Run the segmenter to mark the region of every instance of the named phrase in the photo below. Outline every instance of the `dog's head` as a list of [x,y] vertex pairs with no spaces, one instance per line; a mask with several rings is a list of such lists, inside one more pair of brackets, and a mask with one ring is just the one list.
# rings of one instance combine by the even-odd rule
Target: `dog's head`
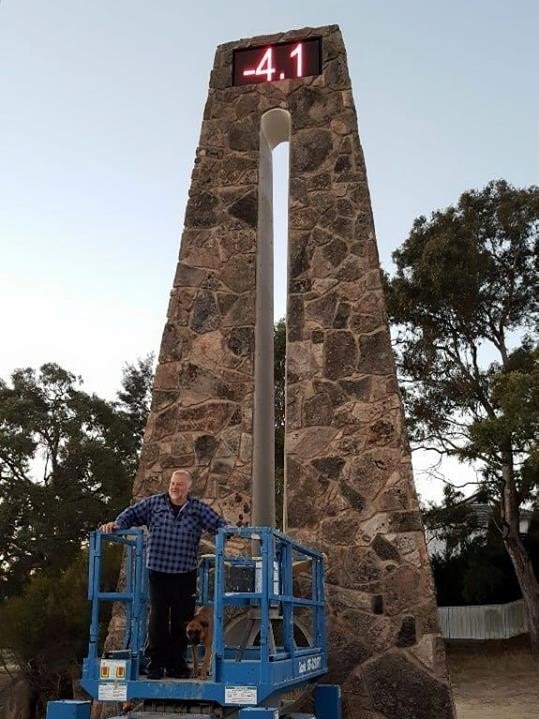
[[197,645],[201,643],[202,636],[208,631],[209,623],[204,619],[194,619],[187,624],[186,631],[187,638],[189,642],[194,645]]

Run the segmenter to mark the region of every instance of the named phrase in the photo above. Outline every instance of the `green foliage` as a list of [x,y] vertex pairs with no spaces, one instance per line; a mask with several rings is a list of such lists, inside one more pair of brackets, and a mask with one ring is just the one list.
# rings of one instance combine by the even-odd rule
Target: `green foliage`
[[87,553],[80,552],[74,559],[72,564],[62,572],[36,570],[30,577],[24,587],[21,595],[10,598],[0,606],[0,620],[2,624],[2,642],[16,655],[19,665],[24,665],[30,662],[41,663],[45,656],[54,656],[57,661],[73,663],[82,658],[86,643],[89,621],[89,604],[87,600]]
[[490,458],[490,476],[496,477],[501,470],[500,447],[511,446],[515,458],[520,459],[516,476],[516,488],[519,505],[525,502],[537,505],[539,481],[539,348],[532,349],[527,341],[520,348],[509,356],[507,369],[493,373],[490,378],[489,388],[495,413],[471,424],[469,429],[470,445],[462,454],[473,459],[479,453]]
[[466,548],[462,554],[446,558],[439,556],[432,557],[432,565],[437,594],[438,606],[502,603],[513,601],[521,596],[511,563],[501,542],[494,546],[478,540]]
[[135,364],[126,363],[123,369],[122,386],[117,395],[119,400],[116,404],[116,408],[126,422],[130,424],[135,452],[133,456],[138,461],[137,452],[141,450],[143,434],[150,408],[153,377],[154,354],[151,353],[142,359],[138,358]]
[[[539,384],[536,342],[539,314],[538,254],[539,244],[539,187],[518,189],[501,180],[489,183],[483,190],[463,193],[456,206],[416,219],[406,242],[392,255],[398,269],[394,278],[385,280],[389,315],[397,329],[396,343],[399,370],[413,444],[474,463],[481,470],[477,485],[493,509],[495,519],[514,568],[527,609],[532,647],[539,653],[539,597],[537,581],[525,545],[519,534],[519,509],[524,502],[531,506],[538,501],[539,477],[537,470],[537,415]],[[483,574],[478,563],[469,576],[476,581]],[[467,596],[483,596],[479,590],[467,588]],[[493,580],[495,571],[485,574]]]
[[112,516],[128,502],[132,477],[136,468],[143,427],[142,414],[147,412],[151,359],[125,369],[120,402],[109,402],[81,390],[81,380],[55,364],[45,364],[37,371],[28,368],[14,371],[10,385],[0,382],[0,539],[0,599],[20,593],[29,576],[37,569],[54,572],[68,567],[77,555],[84,537],[107,517]]
[[[431,543],[432,565],[437,592],[438,604],[442,606],[477,604],[490,604],[510,602],[520,598],[521,593],[512,563],[505,549],[500,533],[492,520],[486,524],[480,521],[477,508],[482,506],[483,510],[488,512],[487,505],[482,504],[485,498],[480,494],[474,495],[473,500],[465,500],[464,495],[449,485],[445,485],[443,501],[439,504],[432,503],[423,510],[423,518]],[[539,568],[539,534],[532,530],[525,539],[526,547],[535,566]]]
[[455,556],[463,554],[474,540],[475,534],[479,528],[477,516],[469,505],[463,502],[464,498],[463,494],[450,485],[445,485],[442,504],[430,503],[422,512],[423,520],[429,531],[429,535],[438,542],[444,548],[440,553],[441,559],[448,560]]
[[[513,452],[515,480],[520,484],[522,501],[537,497],[537,472],[533,478],[530,469],[537,466],[533,435],[537,429],[537,354],[531,334],[536,329],[539,315],[539,290],[537,276],[537,251],[539,244],[539,188],[516,189],[504,181],[489,183],[483,190],[464,193],[456,206],[416,220],[406,242],[393,255],[397,268],[395,277],[386,281],[389,314],[397,328],[396,347],[411,436],[415,446],[433,448],[461,459],[481,462],[484,484],[488,485],[491,497],[499,496],[502,458],[502,450]],[[524,483],[525,466],[529,475]]]
[[[440,606],[454,605],[506,603],[519,599],[522,595],[514,569],[497,528],[491,523],[487,530],[470,538],[463,547],[461,552],[450,555],[446,553],[436,554],[432,557],[432,565],[437,592],[437,601]],[[526,548],[536,567],[536,572],[539,565],[539,540],[531,534],[526,541]]]
[[[10,384],[0,381],[0,619],[3,648],[15,656],[42,705],[49,698],[68,698],[72,696],[71,676],[80,674],[76,668],[85,653],[89,622],[87,594],[87,552],[83,549],[89,531],[116,514],[128,503],[149,405],[153,358],[149,356],[133,365],[125,365],[118,401],[110,402],[84,392],[79,378],[55,364],[45,364],[37,371],[29,368],[14,371]],[[111,589],[116,585],[121,555],[113,552],[106,555],[102,587]]]
[[[0,605],[0,625],[2,629],[2,647],[7,648],[19,666],[23,668],[42,705],[52,698],[72,698],[72,678],[80,675],[80,665],[86,653],[90,618],[90,607],[87,597],[88,552],[82,548],[64,571],[38,569],[34,571],[25,584],[21,594],[6,600]],[[108,552],[105,556],[101,588],[105,591],[111,590],[116,586],[121,560],[120,552]],[[107,605],[108,613],[102,616],[103,629],[107,626],[111,607]]]

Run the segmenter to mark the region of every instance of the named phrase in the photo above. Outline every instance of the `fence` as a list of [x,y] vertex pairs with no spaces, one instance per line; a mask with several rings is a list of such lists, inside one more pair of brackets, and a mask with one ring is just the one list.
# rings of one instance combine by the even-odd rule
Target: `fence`
[[523,600],[519,600],[511,603],[500,605],[461,606],[438,607],[442,635],[446,639],[505,639],[528,632]]

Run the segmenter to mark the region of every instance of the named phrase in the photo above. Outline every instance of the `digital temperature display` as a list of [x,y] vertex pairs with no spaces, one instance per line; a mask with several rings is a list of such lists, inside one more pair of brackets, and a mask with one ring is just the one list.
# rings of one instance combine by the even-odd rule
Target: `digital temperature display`
[[233,85],[239,85],[267,82],[289,79],[296,79],[321,74],[321,38],[313,38],[304,40],[252,48],[241,49],[234,52],[233,67]]

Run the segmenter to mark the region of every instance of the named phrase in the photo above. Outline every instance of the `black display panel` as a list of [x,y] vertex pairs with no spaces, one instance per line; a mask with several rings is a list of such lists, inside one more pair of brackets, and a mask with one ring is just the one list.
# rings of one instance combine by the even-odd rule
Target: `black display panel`
[[321,38],[311,38],[309,39],[236,50],[233,59],[233,85],[239,85],[302,78],[321,74]]

